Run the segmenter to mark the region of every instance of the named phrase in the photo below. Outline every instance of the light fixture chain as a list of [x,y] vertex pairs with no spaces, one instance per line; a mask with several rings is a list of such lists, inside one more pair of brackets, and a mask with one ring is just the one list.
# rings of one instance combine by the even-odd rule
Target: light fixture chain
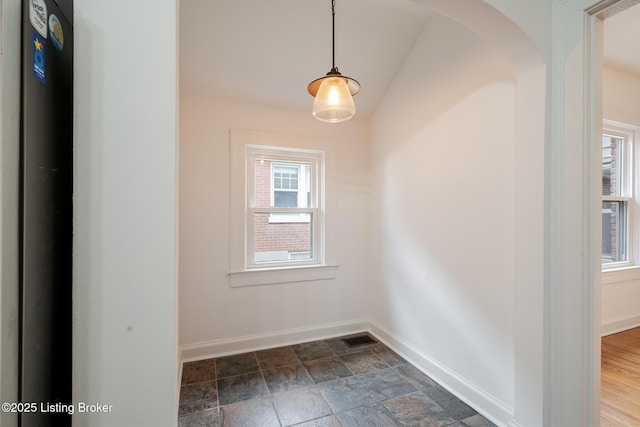
[[335,0],[332,0],[332,69],[335,69]]
[[311,82],[307,87],[309,94],[315,97],[312,113],[320,121],[331,123],[338,123],[351,119],[355,113],[355,105],[353,101],[353,95],[357,94],[360,89],[360,84],[355,80],[341,74],[335,64],[335,0],[331,0],[332,26],[332,69],[326,75]]

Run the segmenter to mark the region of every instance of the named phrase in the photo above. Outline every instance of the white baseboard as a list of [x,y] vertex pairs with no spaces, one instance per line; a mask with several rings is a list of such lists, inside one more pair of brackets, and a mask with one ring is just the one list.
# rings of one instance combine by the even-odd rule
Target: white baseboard
[[601,336],[605,336],[640,326],[640,312],[636,312],[631,314],[604,319],[601,324]]
[[417,368],[430,377],[447,390],[466,403],[495,424],[504,426],[513,425],[514,413],[513,409],[483,390],[468,381],[413,346],[395,337],[387,330],[374,322],[370,322],[369,332]]
[[309,327],[285,330],[262,334],[251,335],[235,338],[219,340],[181,346],[180,351],[181,363],[229,355],[295,344],[310,341],[323,339],[367,331],[369,327],[368,319],[356,319],[349,321],[326,324]]

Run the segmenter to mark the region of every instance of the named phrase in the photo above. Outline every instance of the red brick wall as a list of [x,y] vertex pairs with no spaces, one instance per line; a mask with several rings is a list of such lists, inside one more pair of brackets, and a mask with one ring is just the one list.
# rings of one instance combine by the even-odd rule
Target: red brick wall
[[257,159],[254,163],[254,206],[258,208],[263,207],[270,207],[270,192],[271,180],[270,176],[271,170],[270,161],[266,161],[262,162]]

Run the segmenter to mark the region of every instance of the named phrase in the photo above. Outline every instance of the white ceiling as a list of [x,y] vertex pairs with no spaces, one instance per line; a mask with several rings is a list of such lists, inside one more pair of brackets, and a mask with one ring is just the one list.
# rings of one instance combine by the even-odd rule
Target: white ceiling
[[[180,78],[181,90],[223,98],[290,109],[310,111],[314,100],[307,92],[307,85],[313,80],[326,74],[332,67],[331,40],[331,0],[182,0],[180,14]],[[357,117],[366,119],[372,113],[418,37],[431,13],[428,8],[406,0],[336,0],[336,65],[343,74],[359,81],[363,88],[356,97]]]
[[612,67],[635,75],[640,76],[640,3],[604,20],[604,50],[605,64]]
[[[310,112],[313,99],[306,91],[308,83],[329,71],[331,67],[331,0],[182,0],[180,14],[180,90],[237,101]],[[373,112],[432,14],[430,10],[409,0],[336,0],[336,64],[342,73],[359,81],[363,88],[355,99],[359,118],[368,118]],[[605,20],[605,60],[608,65],[640,75],[640,4]]]

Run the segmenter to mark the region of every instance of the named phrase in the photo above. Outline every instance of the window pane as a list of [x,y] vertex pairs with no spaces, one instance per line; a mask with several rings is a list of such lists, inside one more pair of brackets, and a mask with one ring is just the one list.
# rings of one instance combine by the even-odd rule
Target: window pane
[[274,179],[274,189],[293,190],[298,190],[298,170],[299,170],[297,166],[290,166],[274,165],[273,169]]
[[274,191],[274,207],[283,208],[298,208],[298,193],[290,191]]
[[626,236],[627,224],[627,202],[611,201],[607,201],[602,203],[602,263],[605,264],[615,262],[627,261],[627,240]]
[[312,214],[308,213],[292,214],[297,217],[297,221],[292,223],[280,222],[269,222],[271,213],[254,213],[254,255],[256,264],[308,260],[313,259],[311,238],[312,224]]
[[622,154],[623,146],[623,139],[617,138],[604,134],[602,144],[602,181],[603,195],[608,196],[621,196],[623,181],[622,177],[623,169]]

